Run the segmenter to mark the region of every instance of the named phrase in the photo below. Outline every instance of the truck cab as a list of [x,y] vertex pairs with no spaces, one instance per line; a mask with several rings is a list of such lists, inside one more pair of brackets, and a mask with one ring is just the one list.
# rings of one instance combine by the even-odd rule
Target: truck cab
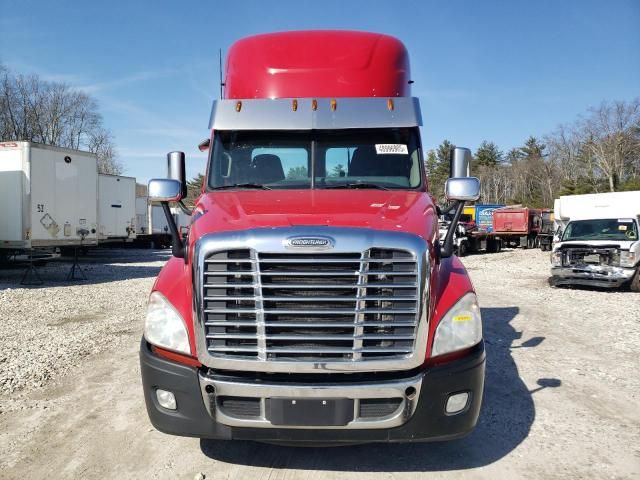
[[363,32],[311,31],[260,35],[240,40],[229,50],[224,79],[224,98],[213,103],[209,139],[201,145],[210,153],[206,178],[193,212],[187,239],[182,241],[168,206],[185,196],[184,153],[169,153],[169,178],[149,182],[149,199],[161,202],[172,231],[174,256],[161,271],[151,293],[140,353],[143,388],[150,421],[159,430],[171,434],[221,439],[243,439],[304,445],[453,439],[468,434],[477,422],[483,394],[485,357],[480,310],[473,286],[461,262],[453,254],[453,235],[466,201],[478,200],[479,180],[468,176],[470,151],[457,148],[452,154],[452,175],[444,192],[456,209],[448,234],[440,241],[437,214],[425,177],[420,133],[421,115],[418,99],[411,97],[408,54],[401,42],[390,36]]

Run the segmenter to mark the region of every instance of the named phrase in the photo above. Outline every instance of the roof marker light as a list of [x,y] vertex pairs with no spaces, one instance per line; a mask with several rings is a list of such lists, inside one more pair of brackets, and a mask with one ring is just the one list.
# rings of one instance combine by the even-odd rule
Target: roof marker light
[[317,101],[318,100],[314,99],[312,101],[312,110],[315,111],[316,111],[318,106]]
[[242,103],[241,101],[237,101],[236,106],[236,112],[240,112],[242,107]]
[[294,112],[297,111],[298,107],[298,103],[297,99],[293,99],[292,102],[292,109]]
[[330,102],[330,107],[331,111],[336,111],[337,107],[337,103],[336,99],[332,99]]
[[393,111],[394,109],[394,104],[393,99],[390,98],[387,100],[387,104],[388,110]]

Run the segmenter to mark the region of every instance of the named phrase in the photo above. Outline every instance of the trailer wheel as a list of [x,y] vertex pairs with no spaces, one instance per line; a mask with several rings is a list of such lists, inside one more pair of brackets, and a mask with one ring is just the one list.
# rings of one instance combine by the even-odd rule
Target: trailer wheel
[[535,239],[532,237],[527,237],[526,248],[529,249],[534,248],[535,246]]
[[500,253],[502,249],[502,240],[498,239],[496,241],[496,246],[495,251],[496,253]]
[[637,269],[635,274],[630,283],[630,290],[634,292],[639,292],[640,294],[640,264]]
[[467,242],[461,242],[461,243],[458,247],[457,257],[463,257],[467,255],[468,253],[468,249]]

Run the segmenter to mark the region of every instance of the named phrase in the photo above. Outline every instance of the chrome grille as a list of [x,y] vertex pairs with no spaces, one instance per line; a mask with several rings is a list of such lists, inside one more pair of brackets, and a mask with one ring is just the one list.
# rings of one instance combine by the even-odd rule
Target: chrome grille
[[420,306],[420,284],[417,258],[414,253],[402,249],[372,248],[356,253],[265,253],[239,248],[207,254],[204,259],[202,287],[203,323],[207,351],[214,357],[269,361],[300,361],[307,362],[330,361],[391,360],[408,356],[414,352]]

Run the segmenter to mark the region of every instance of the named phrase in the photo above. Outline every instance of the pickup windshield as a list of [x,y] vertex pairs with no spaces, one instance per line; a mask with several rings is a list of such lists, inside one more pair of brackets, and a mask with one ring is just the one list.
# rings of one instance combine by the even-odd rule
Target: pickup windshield
[[592,220],[585,220],[573,221],[568,224],[562,237],[562,241],[591,240],[610,240],[629,241],[638,239],[638,232],[636,223],[634,219],[594,219]]
[[210,157],[208,186],[210,190],[223,189],[236,189],[266,187],[270,189],[421,189],[423,184],[421,155],[417,128],[386,128],[380,129],[314,130],[310,131],[216,131]]

